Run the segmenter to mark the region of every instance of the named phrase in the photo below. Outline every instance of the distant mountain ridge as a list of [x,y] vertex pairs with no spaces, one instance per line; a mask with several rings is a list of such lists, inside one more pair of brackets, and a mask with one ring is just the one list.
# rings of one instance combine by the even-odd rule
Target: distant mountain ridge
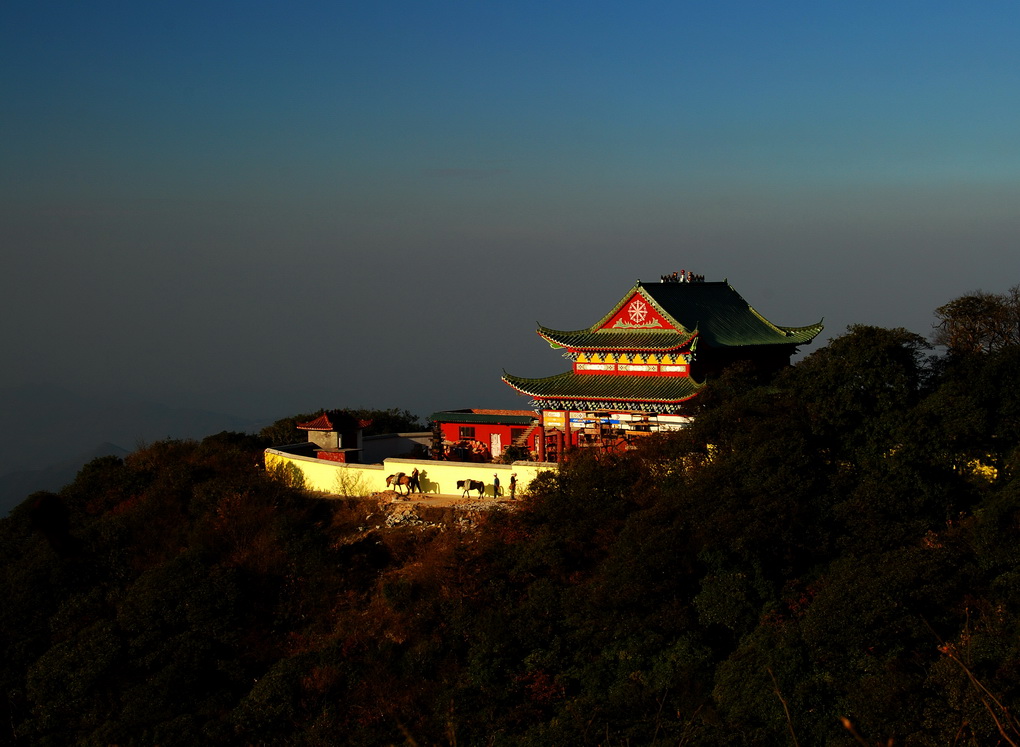
[[40,491],[58,491],[73,480],[83,465],[99,457],[110,456],[124,457],[131,452],[111,443],[105,443],[73,459],[38,470],[20,470],[0,475],[0,516],[4,516],[31,494]]
[[72,480],[81,466],[94,458],[112,454],[121,456],[143,444],[167,438],[198,439],[224,430],[250,432],[264,426],[263,422],[204,410],[174,407],[132,396],[88,396],[45,384],[0,388],[0,517],[37,490],[57,490]]

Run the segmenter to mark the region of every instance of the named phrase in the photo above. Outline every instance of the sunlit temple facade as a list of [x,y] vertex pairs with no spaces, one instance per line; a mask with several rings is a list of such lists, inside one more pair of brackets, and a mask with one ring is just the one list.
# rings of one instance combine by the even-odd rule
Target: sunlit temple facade
[[661,276],[659,283],[638,283],[598,321],[586,329],[565,331],[539,326],[537,333],[571,362],[571,370],[546,378],[530,378],[504,373],[503,380],[517,391],[532,398],[532,405],[540,416],[540,426],[530,430],[526,444],[540,461],[554,461],[570,446],[593,445],[609,449],[625,447],[649,433],[680,428],[690,421],[688,403],[700,393],[707,378],[742,360],[763,371],[774,371],[787,365],[799,346],[810,343],[824,328],[821,322],[800,328],[775,325],[751,307],[727,282],[706,282],[703,276],[685,272]]

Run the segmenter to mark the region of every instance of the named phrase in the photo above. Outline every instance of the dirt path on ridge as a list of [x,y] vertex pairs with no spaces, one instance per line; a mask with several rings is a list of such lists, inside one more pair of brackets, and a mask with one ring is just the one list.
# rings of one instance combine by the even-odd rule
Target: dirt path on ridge
[[517,504],[520,500],[510,501],[507,496],[502,496],[497,500],[490,498],[479,498],[476,493],[471,497],[465,498],[458,494],[439,494],[413,493],[409,496],[400,495],[391,490],[372,494],[369,498],[382,502],[391,502],[413,504],[444,508],[449,507],[457,507],[475,509],[486,508],[506,504],[510,506]]

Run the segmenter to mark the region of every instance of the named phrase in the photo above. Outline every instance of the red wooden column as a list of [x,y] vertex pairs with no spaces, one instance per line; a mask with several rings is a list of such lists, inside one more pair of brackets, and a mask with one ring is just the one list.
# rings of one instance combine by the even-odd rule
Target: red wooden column
[[546,461],[546,436],[544,420],[544,410],[539,412],[539,424],[538,455],[538,459],[541,463]]

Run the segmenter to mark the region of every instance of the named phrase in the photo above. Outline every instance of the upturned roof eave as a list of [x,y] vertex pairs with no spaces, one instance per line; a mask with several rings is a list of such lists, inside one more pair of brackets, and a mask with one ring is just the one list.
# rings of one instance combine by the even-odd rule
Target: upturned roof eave
[[[553,347],[579,351],[614,350],[637,351],[645,350],[652,351],[668,351],[682,349],[691,343],[698,335],[698,331],[660,330],[639,331],[602,329],[594,327],[582,330],[562,331],[540,326],[537,333]],[[625,336],[629,337],[642,336],[663,336],[676,337],[676,341],[665,342],[649,340],[643,344],[636,344],[631,340],[623,341],[619,339]],[[606,338],[599,344],[588,344],[570,340],[581,336],[596,336]]]
[[814,338],[824,330],[824,320],[821,320],[817,323],[801,327],[780,327],[789,337],[795,338],[797,344],[805,344],[814,340]]
[[[620,403],[677,404],[688,400],[700,393],[704,386],[704,382],[696,382],[685,377],[683,380],[689,383],[693,390],[678,397],[656,397],[638,394],[617,394],[601,392],[581,393],[543,393],[540,386],[532,388],[528,387],[528,383],[538,384],[546,383],[577,375],[570,372],[537,379],[519,377],[504,373],[502,380],[515,390],[536,400],[575,400],[602,401]],[[645,377],[585,375],[584,380],[607,385],[620,384],[622,379],[634,384],[639,379],[644,380],[653,379],[659,382],[666,381],[673,386],[679,381],[674,377]]]
[[825,329],[822,324],[803,327],[777,327],[785,334],[781,339],[747,340],[739,343],[721,344],[706,339],[700,344],[705,344],[709,347],[722,347],[732,349],[743,348],[789,346],[796,346],[810,343]]

